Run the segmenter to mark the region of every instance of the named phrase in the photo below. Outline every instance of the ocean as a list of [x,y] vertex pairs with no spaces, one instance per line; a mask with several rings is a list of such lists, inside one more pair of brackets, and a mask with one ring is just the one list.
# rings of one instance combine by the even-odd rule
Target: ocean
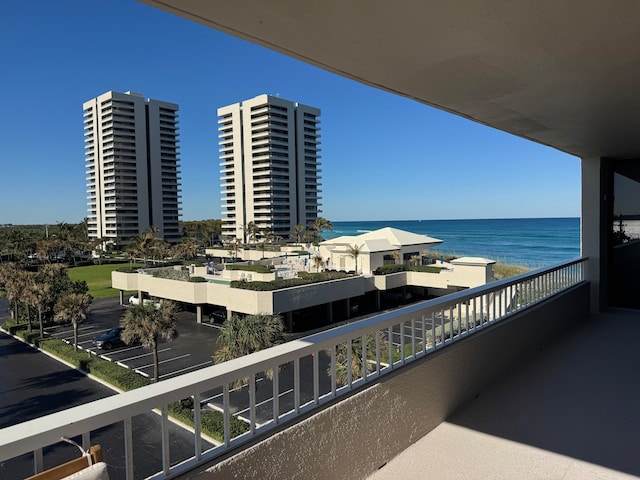
[[530,219],[441,220],[332,222],[335,230],[322,232],[323,238],[328,239],[344,235],[356,235],[385,227],[391,227],[444,240],[442,244],[430,250],[460,256],[475,256],[488,258],[503,263],[527,266],[531,268],[547,266],[578,257],[580,253],[580,218],[537,218]]

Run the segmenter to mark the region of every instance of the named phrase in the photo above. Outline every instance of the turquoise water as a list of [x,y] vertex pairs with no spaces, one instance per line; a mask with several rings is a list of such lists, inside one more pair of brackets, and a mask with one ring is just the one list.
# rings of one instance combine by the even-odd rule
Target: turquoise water
[[387,221],[333,222],[334,232],[323,232],[323,237],[327,239],[343,235],[356,235],[385,227],[392,227],[437,238],[444,241],[440,246],[431,250],[449,254],[485,257],[503,263],[518,264],[533,267],[547,266],[578,257],[580,253],[580,225],[579,218],[541,218],[537,219],[511,219]]

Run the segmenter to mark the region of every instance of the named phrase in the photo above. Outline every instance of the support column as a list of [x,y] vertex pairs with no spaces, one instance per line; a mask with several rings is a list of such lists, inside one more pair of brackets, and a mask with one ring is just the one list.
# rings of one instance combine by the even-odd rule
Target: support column
[[347,319],[351,318],[351,300],[352,299],[349,298],[345,299],[346,307],[346,317]]
[[286,322],[286,327],[288,332],[291,333],[292,333],[293,329],[293,313],[291,310],[290,312],[286,312],[285,316]]
[[124,305],[124,292],[123,290],[119,290],[119,303],[120,305]]
[[[602,192],[602,187],[607,180],[602,178],[602,160],[598,157],[581,158],[581,189],[582,193],[581,206],[581,256],[589,257],[585,276],[590,283],[591,293],[591,313],[597,313],[607,305],[606,290],[606,278],[607,272],[602,270],[607,260],[602,257],[603,252],[606,256],[606,244],[603,244],[608,226],[601,226],[605,220],[607,204],[613,202],[612,191],[607,199],[606,192]],[[602,286],[600,280],[604,280]]]
[[201,324],[202,322],[202,307],[201,305],[197,305],[196,308],[196,320],[198,324]]
[[381,294],[380,290],[376,290],[375,293],[376,310],[377,309],[379,312],[381,309]]
[[331,324],[333,321],[333,302],[329,302],[328,304],[327,302],[327,319],[329,324]]

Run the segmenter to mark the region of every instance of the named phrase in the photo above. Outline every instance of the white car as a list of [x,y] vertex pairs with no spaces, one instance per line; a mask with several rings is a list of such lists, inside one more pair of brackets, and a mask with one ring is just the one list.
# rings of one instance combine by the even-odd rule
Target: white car
[[[151,305],[155,306],[156,309],[160,308],[160,300],[150,299],[143,298],[143,305]],[[132,305],[138,305],[140,304],[139,299],[137,295],[132,295],[129,299],[129,304]]]

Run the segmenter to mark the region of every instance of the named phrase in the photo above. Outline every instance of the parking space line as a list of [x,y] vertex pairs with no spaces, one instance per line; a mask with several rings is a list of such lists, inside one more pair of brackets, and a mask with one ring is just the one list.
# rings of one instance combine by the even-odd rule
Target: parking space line
[[[187,354],[180,356],[171,358],[161,361],[158,362],[158,364],[161,364],[180,359],[185,358],[191,355],[192,354]],[[155,364],[152,364],[154,363],[138,367],[136,368],[146,368],[151,367]]]
[[160,375],[160,379],[161,378],[178,374],[184,372],[202,367],[213,363],[213,361],[209,361],[194,366],[182,369],[169,373],[162,375]]
[[[129,357],[119,360],[122,361],[127,361],[145,357],[146,356],[152,355],[152,352],[148,352],[144,354],[131,357]],[[171,348],[165,348],[167,349],[158,350],[158,354],[159,353],[171,350]]]

